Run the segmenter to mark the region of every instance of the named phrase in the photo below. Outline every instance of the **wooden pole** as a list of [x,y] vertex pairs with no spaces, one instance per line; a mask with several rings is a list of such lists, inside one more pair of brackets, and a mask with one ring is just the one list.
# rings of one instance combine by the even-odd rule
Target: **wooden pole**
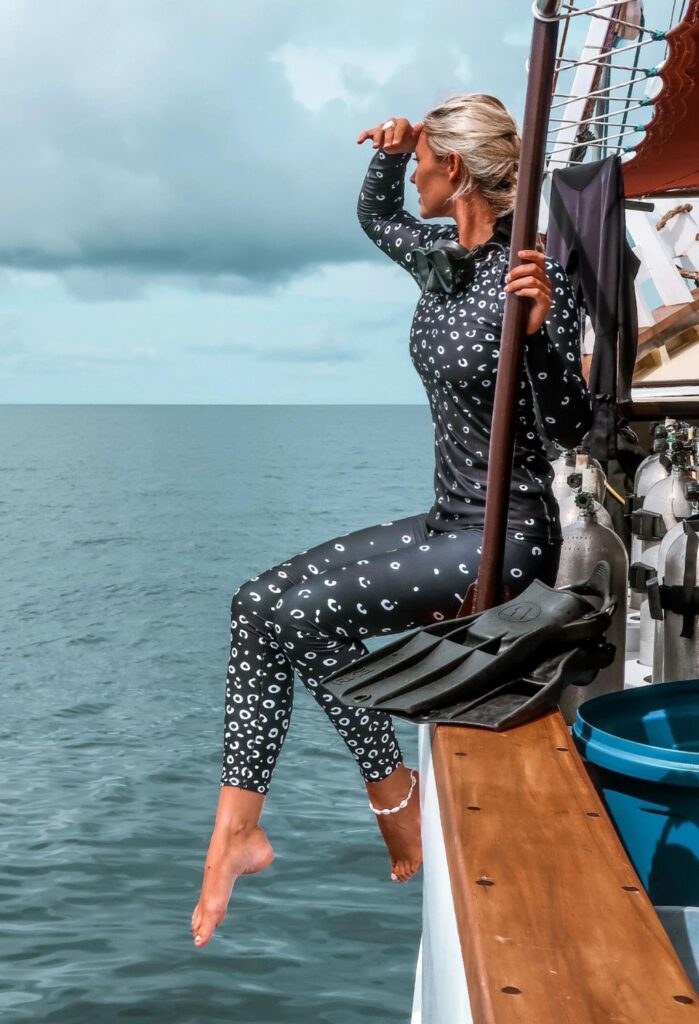
[[[512,292],[506,296],[490,439],[482,557],[474,595],[467,597],[458,614],[463,615],[491,607],[501,601],[501,586],[517,415],[517,404],[523,361],[525,334],[529,300],[519,298]],[[535,248],[541,185],[543,176],[547,126],[550,109],[558,30],[558,20],[547,21],[536,18],[533,28],[527,91],[523,121],[521,154],[511,244],[509,270],[521,263],[518,250]],[[537,0],[536,6],[542,18],[556,19],[561,0]]]

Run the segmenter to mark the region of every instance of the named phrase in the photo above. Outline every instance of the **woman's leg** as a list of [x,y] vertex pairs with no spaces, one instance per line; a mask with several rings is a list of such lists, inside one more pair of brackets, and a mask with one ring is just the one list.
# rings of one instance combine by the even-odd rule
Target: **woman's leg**
[[[346,573],[349,567],[361,566],[377,554],[396,553],[418,545],[427,539],[424,514],[362,529],[323,543],[292,558],[242,585],[234,595],[231,608],[231,649],[227,680],[222,784],[265,794],[288,729],[292,704],[295,663],[280,640],[275,623],[285,592],[322,580],[324,598],[331,606],[335,583],[327,578],[330,571]],[[389,717],[372,713],[368,724],[371,734],[388,737],[383,743],[387,749],[368,777],[379,781],[400,763],[400,752]],[[318,654],[310,649],[306,655],[308,662],[317,658],[325,676],[334,664],[332,653],[322,642]],[[377,628],[359,617],[356,633],[360,637],[395,631],[395,627]],[[358,642],[353,652],[355,657],[365,652],[364,645]],[[320,701],[332,719],[335,713]]]
[[[343,707],[322,684],[322,678],[365,653],[360,637],[399,632],[456,615],[468,585],[475,580],[481,553],[481,533],[472,529],[437,534],[424,528],[423,515],[373,528],[321,545],[245,585],[245,610],[238,609],[234,637],[242,622],[246,644],[262,622],[269,649],[275,651],[275,667],[286,658],[290,693],[294,667],[352,752],[366,781],[370,802],[377,807],[395,806],[408,793],[409,781],[388,716]],[[240,822],[238,794],[248,793],[244,783],[222,788],[219,815],[227,825],[228,842],[256,828],[271,770],[252,757],[246,763],[257,776],[248,778],[249,789],[259,795],[254,814]],[[504,580],[515,595],[536,575],[550,582],[556,577],[552,551],[513,542],[507,545]],[[378,817],[391,857],[395,876],[408,878],[419,865],[419,836],[414,823],[406,828],[407,814]],[[229,868],[211,872],[211,912],[201,915],[205,892],[195,912],[194,923],[204,945],[223,916],[230,892],[230,858],[217,858]],[[264,702],[280,695],[264,696],[249,675],[246,684],[249,693],[260,692],[256,706],[265,718]],[[271,745],[276,760],[288,723],[288,714],[280,721],[284,727]],[[357,553],[358,549],[370,554],[350,564],[338,564],[338,558]],[[251,647],[236,649],[236,659],[243,655],[252,668]],[[254,609],[264,605],[264,615]]]
[[[233,882],[238,874],[263,869],[271,860],[273,853],[258,823],[271,777],[288,728],[292,702],[294,670],[274,632],[273,616],[281,593],[350,560],[355,561],[378,550],[398,551],[425,538],[424,516],[414,516],[360,530],[318,545],[250,580],[236,591],[231,605],[231,653],[227,677],[222,784],[215,826],[205,866],[202,893],[191,920],[197,946],[205,945],[224,916]],[[386,760],[395,771],[395,779],[383,783],[375,803],[389,807],[399,802],[410,783],[389,717],[371,712],[375,735],[385,736]],[[393,800],[394,790],[400,789],[402,795]]]
[[[366,782],[384,780],[395,767],[395,757],[386,735],[377,736],[383,721],[370,711],[349,708],[338,701],[323,685],[323,678],[353,662],[366,651],[362,637],[401,632],[455,616],[471,582],[475,581],[481,556],[482,531],[472,529],[448,532],[426,531],[421,543],[413,544],[400,551],[386,551],[331,570],[284,591],[273,609],[274,632],[288,661],[325,712],[355,758]],[[555,580],[558,550],[509,540],[506,547],[503,580],[513,597],[522,591],[536,575],[550,584]]]

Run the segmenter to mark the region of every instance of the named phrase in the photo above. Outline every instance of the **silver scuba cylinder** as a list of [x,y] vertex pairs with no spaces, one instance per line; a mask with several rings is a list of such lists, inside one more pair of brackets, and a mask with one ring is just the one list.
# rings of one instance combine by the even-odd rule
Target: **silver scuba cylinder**
[[[571,492],[569,497],[564,498],[559,501],[559,517],[561,528],[574,524],[578,518],[578,508],[575,497],[583,491],[583,474],[578,472],[569,474],[568,483]],[[613,524],[611,516],[604,506],[598,500],[593,500],[593,506],[598,523],[613,530]]]
[[654,624],[654,636],[652,652],[652,681],[655,683],[664,681],[664,644],[662,612],[657,591],[658,586],[664,583],[665,567],[668,551],[677,538],[683,534],[682,525],[684,520],[675,525],[663,538],[657,548],[657,567],[655,576],[649,576],[647,583],[647,607]]
[[650,549],[645,553],[643,566],[645,574],[644,579],[644,589],[641,598],[639,614],[639,643],[638,660],[643,666],[653,666],[654,648],[656,634],[655,623],[650,610],[646,592],[647,580],[653,577],[657,572],[658,560],[661,543]]
[[[634,491],[627,501],[630,507],[631,529],[632,531],[630,561],[631,566],[640,561],[642,543],[640,535],[636,533],[633,512],[642,508],[643,500],[653,485],[669,475],[672,463],[667,453],[669,445],[667,428],[662,425],[656,425],[654,432],[653,452],[640,464],[636,472],[634,482]],[[631,581],[630,607],[640,608],[642,597],[642,591],[635,589],[633,578]]]
[[570,491],[567,481],[568,476],[575,471],[575,464],[576,462],[575,451],[566,451],[556,459],[551,462],[554,473],[554,478],[552,482],[552,489],[554,496],[559,503],[566,497],[570,496]]
[[611,565],[611,589],[617,603],[611,625],[607,633],[607,640],[615,646],[614,663],[600,671],[596,678],[588,687],[569,686],[565,689],[561,703],[561,710],[567,723],[571,724],[580,705],[585,701],[601,694],[622,689],[624,685],[628,560],[624,544],[614,531],[598,523],[590,495],[584,492],[577,496],[578,520],[562,530],[563,538],[556,587],[566,586],[589,575],[598,561],[605,560]]
[[568,483],[568,476],[572,473],[583,473],[583,489],[593,494],[594,499],[601,503],[604,499],[606,479],[600,463],[589,454],[573,448],[551,463],[554,470],[554,479],[552,483],[552,488],[554,496],[559,503],[566,498],[571,496],[571,490]]
[[647,603],[646,587],[648,579],[657,573],[657,553],[653,550],[658,547],[662,539],[671,528],[691,514],[691,505],[685,494],[685,484],[689,478],[687,467],[687,450],[681,447],[672,454],[672,469],[669,476],[657,482],[650,490],[644,500],[642,509],[632,512],[632,521],[641,540],[641,557],[630,567],[630,579],[632,587],[641,593],[639,659],[641,664],[652,666],[655,629]]
[[675,536],[667,551],[662,582],[659,578],[654,586],[651,580],[649,594],[655,613],[662,616],[663,650],[662,681],[668,681],[697,678],[699,671],[699,482],[691,479],[686,486],[687,496],[693,507],[692,516],[683,522],[672,532]]

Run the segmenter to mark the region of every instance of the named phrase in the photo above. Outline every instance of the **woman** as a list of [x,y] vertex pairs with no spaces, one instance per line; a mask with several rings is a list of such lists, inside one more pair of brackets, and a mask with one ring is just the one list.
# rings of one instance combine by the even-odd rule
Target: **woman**
[[[407,881],[421,864],[419,809],[414,774],[405,766],[388,716],[344,707],[323,686],[323,678],[365,653],[364,637],[399,632],[456,615],[469,583],[476,578],[481,549],[490,423],[505,295],[510,290],[529,301],[525,369],[521,383],[504,575],[513,597],[535,577],[554,584],[560,544],[560,528],[538,419],[550,438],[570,447],[580,441],[590,424],[590,404],[581,374],[579,324],[574,300],[563,270],[536,251],[519,252],[522,262],[507,278],[509,236],[520,142],[515,121],[496,98],[475,94],[451,98],[413,127],[405,118],[392,119],[359,135],[359,145],[371,137],[375,151],[359,198],[358,213],[362,228],[379,247],[414,276],[422,288],[411,330],[411,358],[426,387],[435,429],[435,503],[428,512],[353,532],[302,553],[242,585],[233,597],[231,658],[228,673],[223,775],[216,821],[205,865],[202,893],[191,920],[195,944],[203,948],[223,919],[235,876],[265,869],[274,853],[259,823],[264,799],[290,720],[294,672],[301,677],[355,757],[390,855],[392,880]],[[417,186],[422,219],[451,218],[455,224],[427,225],[403,210],[404,172],[412,152],[417,164],[410,180]],[[456,256],[447,268],[433,272],[426,250],[450,241]]]

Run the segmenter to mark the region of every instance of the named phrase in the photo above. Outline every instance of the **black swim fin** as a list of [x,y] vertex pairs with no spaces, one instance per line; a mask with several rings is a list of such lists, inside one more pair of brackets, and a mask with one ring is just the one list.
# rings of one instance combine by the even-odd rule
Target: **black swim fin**
[[501,729],[520,724],[557,705],[564,685],[587,685],[614,657],[614,647],[603,640],[616,604],[610,593],[610,570],[608,562],[599,562],[588,580],[557,590],[535,580],[518,598],[474,615],[440,622],[403,637],[363,657],[323,681],[342,702],[357,708],[373,708],[417,722],[447,722]]

